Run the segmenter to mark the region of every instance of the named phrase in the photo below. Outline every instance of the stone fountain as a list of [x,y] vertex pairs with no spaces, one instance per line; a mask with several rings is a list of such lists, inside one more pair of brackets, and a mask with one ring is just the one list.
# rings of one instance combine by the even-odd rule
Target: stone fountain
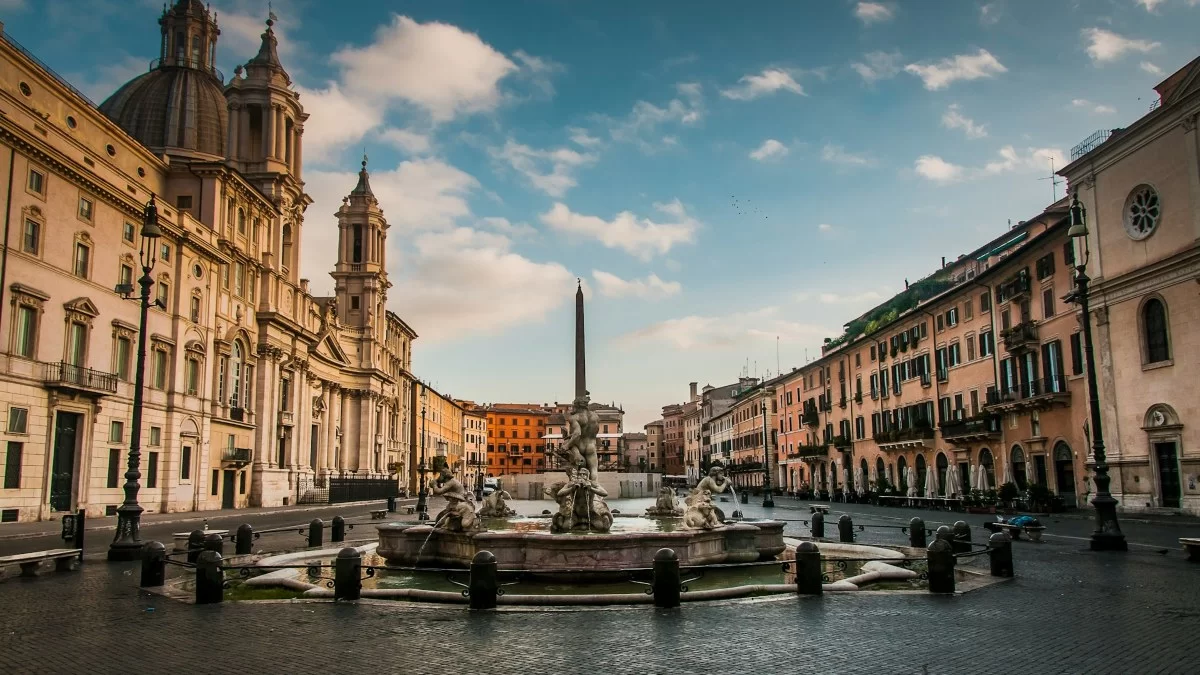
[[548,487],[545,492],[559,504],[544,527],[491,531],[484,530],[482,518],[512,515],[501,496],[494,494],[477,514],[471,495],[444,467],[431,492],[449,502],[432,524],[393,523],[378,526],[378,553],[394,566],[467,567],[478,551],[491,551],[501,569],[564,575],[574,578],[610,575],[624,570],[652,567],[655,553],[662,548],[674,549],[682,565],[749,562],[772,559],[785,550],[782,521],[726,521],[724,514],[712,502],[712,496],[732,489],[717,467],[688,497],[686,510],[680,507],[672,495],[663,494],[648,516],[683,518],[684,528],[677,531],[612,531],[614,516],[605,500],[608,495],[597,479],[597,436],[599,421],[590,404],[585,378],[583,293],[580,285],[576,295],[575,396],[563,448],[571,463],[565,480]]

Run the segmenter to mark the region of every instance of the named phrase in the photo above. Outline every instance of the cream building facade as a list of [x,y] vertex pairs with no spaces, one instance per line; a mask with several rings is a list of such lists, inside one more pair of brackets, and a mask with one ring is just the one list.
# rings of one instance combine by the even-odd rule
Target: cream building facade
[[313,298],[298,269],[307,197],[302,178],[302,139],[306,114],[276,53],[276,39],[268,21],[260,50],[228,83],[213,66],[219,30],[207,8],[195,0],[179,0],[161,14],[161,58],[98,107],[5,35],[0,44],[0,146],[8,157],[0,165],[7,191],[5,245],[0,283],[0,378],[4,457],[0,512],[4,521],[41,519],[79,508],[104,516],[122,501],[139,322],[137,305],[113,292],[141,276],[139,229],[144,205],[155,196],[164,235],[154,243],[153,288],[159,303],[149,310],[140,502],[149,513],[275,505],[310,499],[332,477],[387,478],[411,471],[412,409],[411,345],[417,334],[397,316],[387,311],[386,222],[370,189],[366,169],[336,215],[340,235],[335,297]]

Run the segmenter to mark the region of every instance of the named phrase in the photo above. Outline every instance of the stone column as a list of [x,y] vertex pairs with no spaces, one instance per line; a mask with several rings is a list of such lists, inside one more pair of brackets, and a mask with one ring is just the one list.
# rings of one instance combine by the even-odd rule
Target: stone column
[[325,471],[332,471],[336,459],[334,453],[336,445],[336,418],[339,411],[338,394],[338,387],[335,383],[327,386],[325,421],[325,445],[322,464]]
[[238,134],[240,123],[240,118],[241,104],[235,103],[230,105],[229,110],[228,133],[226,158],[235,158],[238,154],[237,150],[238,146]]
[[276,142],[275,157],[281,160],[285,159],[286,153],[285,122],[285,114],[281,107],[277,106],[275,109],[275,126]]
[[250,141],[249,127],[250,123],[250,111],[243,105],[238,116],[238,142],[236,155],[241,159],[248,159],[252,157],[251,149],[249,145]]
[[264,160],[274,156],[275,150],[275,142],[274,123],[275,117],[273,104],[269,103],[262,108],[262,151]]
[[292,167],[292,171],[298,178],[301,173],[302,167],[302,135],[303,131],[302,127],[294,126],[294,147]]
[[349,410],[348,393],[345,389],[339,393],[340,405],[340,412],[339,423],[341,427],[342,433],[340,454],[341,456],[339,468],[342,473],[346,472],[349,467],[350,438],[351,438],[348,421],[349,419]]

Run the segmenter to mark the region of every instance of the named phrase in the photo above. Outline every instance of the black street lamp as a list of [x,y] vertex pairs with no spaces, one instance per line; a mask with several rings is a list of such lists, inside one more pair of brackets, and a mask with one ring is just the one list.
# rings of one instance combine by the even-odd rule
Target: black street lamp
[[1070,209],[1070,227],[1068,234],[1071,240],[1075,259],[1076,281],[1075,300],[1079,303],[1083,318],[1083,335],[1092,433],[1095,479],[1097,491],[1092,503],[1095,509],[1096,527],[1091,537],[1090,548],[1095,551],[1127,551],[1128,545],[1118,523],[1116,509],[1117,501],[1109,491],[1110,482],[1101,425],[1102,425],[1088,297],[1088,284],[1090,280],[1086,274],[1085,269],[1090,253],[1087,240],[1086,212],[1075,191]]
[[[157,241],[161,234],[154,194],[144,209],[141,233],[141,246],[139,254],[143,272],[138,282],[140,293],[136,298],[140,306],[140,315],[132,417],[132,424],[126,481],[123,487],[125,500],[117,510],[118,520],[114,539],[110,546],[107,557],[109,561],[126,561],[139,559],[143,543],[140,539],[140,516],[144,510],[136,500],[140,487],[140,455],[148,309],[158,301],[152,298],[153,280],[151,274],[156,261]],[[132,284],[121,283],[116,287],[115,291],[128,299],[133,292]]]
[[763,507],[774,507],[773,492],[771,476],[770,440],[767,419],[767,399],[764,391],[764,397],[762,405],[764,444],[764,462],[763,466],[764,472],[764,492]]
[[427,399],[427,390],[422,386],[421,398],[422,402],[421,413],[421,455],[418,469],[419,473],[419,484],[418,499],[416,507],[418,520],[429,520],[426,492],[426,421]]

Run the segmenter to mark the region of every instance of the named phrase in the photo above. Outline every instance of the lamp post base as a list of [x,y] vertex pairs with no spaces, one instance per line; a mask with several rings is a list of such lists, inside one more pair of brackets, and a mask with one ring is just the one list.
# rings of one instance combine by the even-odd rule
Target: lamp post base
[[110,545],[107,556],[108,561],[132,561],[141,559],[144,542],[140,540],[140,516],[143,510],[141,506],[136,504],[131,508],[125,505],[118,509],[118,520],[115,539]]
[[765,508],[773,508],[775,505],[772,493],[769,491],[765,493],[762,505]]
[[1119,533],[1093,533],[1090,540],[1090,550],[1095,551],[1128,551],[1128,545],[1123,534]]

